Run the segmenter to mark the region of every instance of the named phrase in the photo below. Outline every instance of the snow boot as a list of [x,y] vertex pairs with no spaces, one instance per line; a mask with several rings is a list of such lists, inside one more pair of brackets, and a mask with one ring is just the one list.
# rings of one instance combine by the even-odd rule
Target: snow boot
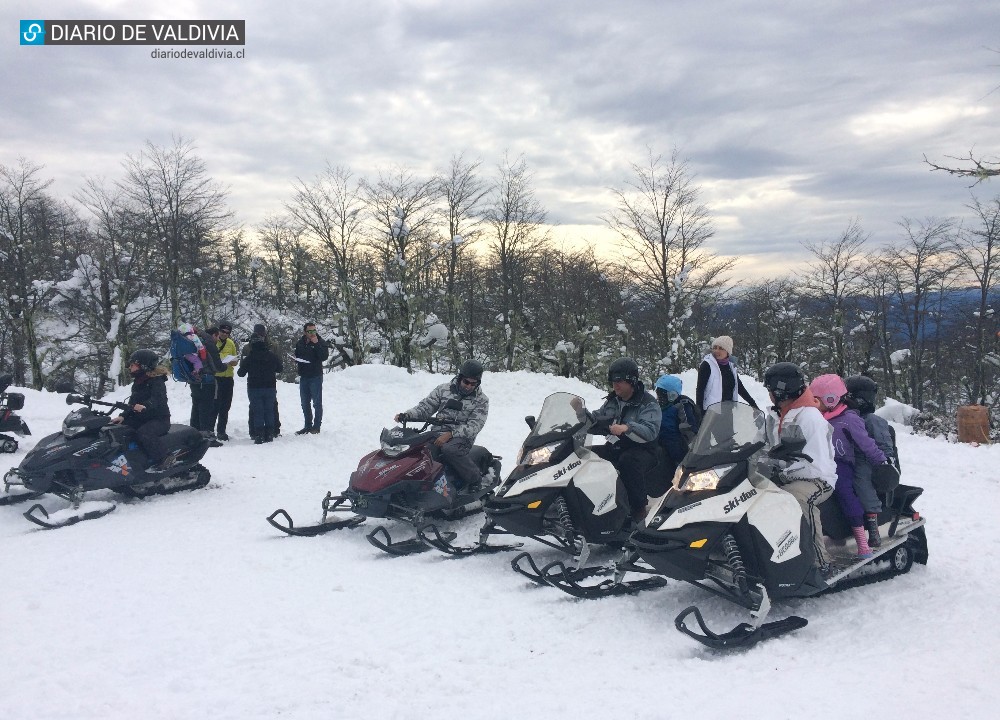
[[878,548],[881,544],[881,538],[879,529],[878,516],[876,513],[870,513],[865,515],[864,525],[868,533],[868,545],[873,548]]
[[858,526],[860,527],[852,527],[852,533],[857,543],[858,551],[857,557],[862,558],[872,558],[873,552],[868,544],[865,529],[866,528]]

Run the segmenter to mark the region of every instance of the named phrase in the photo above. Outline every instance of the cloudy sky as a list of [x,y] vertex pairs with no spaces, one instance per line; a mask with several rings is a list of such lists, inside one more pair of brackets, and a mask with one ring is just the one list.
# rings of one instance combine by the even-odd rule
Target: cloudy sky
[[[608,188],[625,186],[631,163],[676,150],[687,160],[715,222],[714,252],[741,258],[741,275],[779,274],[805,255],[800,241],[832,240],[856,218],[877,244],[897,238],[900,218],[962,217],[973,192],[985,200],[1000,194],[1000,179],[970,189],[968,181],[929,171],[922,157],[945,162],[948,155],[1000,156],[1000,5],[980,0],[798,3],[778,1],[402,0],[243,0],[239,2],[28,2],[7,0],[0,9],[5,39],[0,45],[0,164],[12,165],[22,156],[44,167],[56,193],[69,198],[89,175],[117,179],[125,155],[139,152],[147,140],[166,147],[175,135],[193,140],[211,175],[230,187],[230,204],[247,226],[281,210],[295,178],[311,179],[329,163],[373,179],[379,170],[402,166],[427,175],[444,168],[453,154],[481,160],[488,176],[505,153],[525,158],[558,237],[610,243],[600,217],[613,206]],[[245,60],[156,60],[148,47],[20,47],[20,19],[139,20],[239,19],[247,22]]]

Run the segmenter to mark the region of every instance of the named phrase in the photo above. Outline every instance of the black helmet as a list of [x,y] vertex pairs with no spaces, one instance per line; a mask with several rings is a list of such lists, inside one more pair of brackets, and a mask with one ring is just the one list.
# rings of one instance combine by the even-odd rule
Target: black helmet
[[874,411],[876,404],[876,399],[878,391],[878,387],[875,381],[869,377],[861,375],[854,375],[845,379],[845,385],[848,391],[848,395],[858,403],[861,408],[868,412]]
[[806,388],[805,376],[796,364],[789,362],[780,362],[766,369],[764,377],[764,385],[773,395],[776,401],[799,398]]
[[473,359],[465,361],[461,366],[459,372],[459,377],[481,381],[484,370],[482,363]]
[[626,357],[614,361],[609,365],[607,377],[609,385],[616,380],[624,380],[633,385],[639,382],[639,369],[637,364],[634,359]]
[[154,351],[147,349],[140,349],[135,351],[129,356],[128,363],[129,365],[133,363],[137,364],[142,372],[148,374],[159,364],[159,355]]

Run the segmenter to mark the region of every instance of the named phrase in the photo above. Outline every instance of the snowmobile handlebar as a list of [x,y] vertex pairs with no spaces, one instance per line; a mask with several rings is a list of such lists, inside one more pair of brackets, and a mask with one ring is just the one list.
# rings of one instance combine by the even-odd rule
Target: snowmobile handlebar
[[118,402],[111,403],[94,399],[87,394],[79,395],[73,394],[69,394],[66,399],[67,405],[80,404],[86,405],[89,409],[96,405],[124,411],[129,409],[129,406],[124,403]]

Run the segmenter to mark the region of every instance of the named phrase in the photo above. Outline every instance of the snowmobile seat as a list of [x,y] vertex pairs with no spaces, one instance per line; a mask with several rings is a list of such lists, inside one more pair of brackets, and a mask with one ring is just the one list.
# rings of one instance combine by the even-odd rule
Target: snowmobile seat
[[477,445],[473,445],[470,450],[469,456],[472,461],[479,469],[481,475],[485,475],[489,471],[492,461],[492,454],[487,448]]
[[174,448],[184,446],[198,446],[204,439],[202,432],[188,425],[178,424],[171,424],[168,432],[164,437],[164,441],[169,447]]

